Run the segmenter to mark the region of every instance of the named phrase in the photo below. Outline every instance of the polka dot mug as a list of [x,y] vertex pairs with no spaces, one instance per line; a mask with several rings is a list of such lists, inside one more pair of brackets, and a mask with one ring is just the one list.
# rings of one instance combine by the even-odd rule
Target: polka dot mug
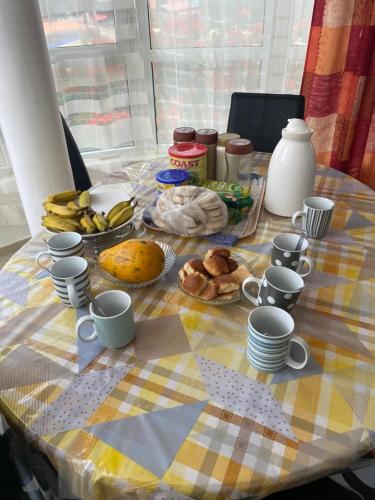
[[[283,233],[276,236],[273,240],[273,246],[271,256],[271,261],[274,266],[281,266],[286,267],[295,271],[302,277],[305,277],[310,274],[313,268],[313,264],[312,260],[304,255],[308,247],[308,243],[306,239],[304,239],[300,250],[295,250],[300,237],[300,235],[292,233]],[[303,269],[305,262],[308,268],[303,273],[302,267]]]
[[[242,290],[246,298],[256,306],[261,306],[265,305],[278,307],[287,311],[291,311],[297,302],[301,291],[304,287],[304,282],[301,276],[294,271],[285,267],[277,266],[271,266],[266,269],[262,278],[250,277],[246,278],[242,284]],[[255,283],[258,288],[258,295],[254,296],[247,290],[247,286],[251,283]]]

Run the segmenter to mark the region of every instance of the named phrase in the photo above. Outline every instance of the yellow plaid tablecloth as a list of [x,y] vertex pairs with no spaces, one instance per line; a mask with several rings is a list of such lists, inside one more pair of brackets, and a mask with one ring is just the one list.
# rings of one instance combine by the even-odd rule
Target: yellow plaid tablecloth
[[[64,308],[55,295],[51,281],[34,263],[34,255],[43,247],[41,238],[33,239],[14,256],[0,273],[0,409],[10,423],[49,458],[59,474],[59,483],[79,498],[171,498],[226,498],[261,497],[273,491],[299,484],[347,467],[359,457],[374,449],[375,437],[375,307],[375,199],[373,190],[334,170],[319,166],[315,193],[333,199],[336,205],[331,230],[322,241],[310,240],[308,253],[315,263],[314,273],[306,279],[306,287],[294,312],[298,333],[304,336],[311,346],[312,358],[307,367],[300,371],[286,369],[276,374],[260,373],[251,367],[245,357],[248,314],[252,306],[245,300],[221,307],[209,306],[186,297],[176,286],[177,269],[192,255],[202,255],[213,244],[204,239],[186,239],[138,229],[138,234],[170,243],[177,255],[176,264],[167,276],[149,288],[129,291],[132,297],[137,325],[136,341],[123,350],[103,350],[98,344],[82,345],[73,333],[76,320],[87,313],[87,308],[76,310]],[[260,275],[269,263],[272,238],[278,233],[292,230],[290,220],[262,212],[256,233],[236,244],[235,251],[249,263],[254,274]],[[110,175],[95,190],[120,189],[129,185],[147,198],[154,169],[163,165],[163,160],[135,165]],[[113,287],[94,270],[91,277],[94,294]],[[269,156],[257,154],[256,171],[265,173]]]

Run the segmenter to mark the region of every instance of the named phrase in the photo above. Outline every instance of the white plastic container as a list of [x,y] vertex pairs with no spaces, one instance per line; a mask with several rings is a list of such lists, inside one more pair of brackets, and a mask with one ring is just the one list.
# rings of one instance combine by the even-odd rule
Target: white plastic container
[[269,167],[267,184],[264,203],[266,209],[271,213],[282,216],[291,217],[294,213],[302,208],[304,199],[312,195],[313,191],[316,172],[316,165],[315,152],[311,141],[312,131],[304,120],[300,119],[289,119],[287,127],[282,130],[282,137],[273,152]]

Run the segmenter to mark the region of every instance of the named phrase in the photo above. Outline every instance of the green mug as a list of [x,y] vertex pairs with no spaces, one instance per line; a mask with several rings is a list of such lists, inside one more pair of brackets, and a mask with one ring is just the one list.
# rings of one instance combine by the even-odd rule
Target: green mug
[[[132,341],[135,335],[135,328],[134,317],[131,302],[131,297],[125,292],[117,290],[110,290],[102,293],[95,297],[102,311],[106,313],[106,316],[101,315],[92,302],[90,305],[90,314],[80,318],[76,324],[75,331],[79,338],[84,342],[91,342],[98,338],[100,343],[107,348],[117,348],[124,347]],[[92,334],[88,336],[83,336],[80,332],[81,326],[88,321],[94,323],[94,330]]]

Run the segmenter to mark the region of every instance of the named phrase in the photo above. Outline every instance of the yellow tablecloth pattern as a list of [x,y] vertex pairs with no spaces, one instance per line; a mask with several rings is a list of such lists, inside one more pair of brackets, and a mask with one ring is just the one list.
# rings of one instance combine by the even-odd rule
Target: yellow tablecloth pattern
[[[375,447],[375,196],[372,190],[335,170],[319,166],[315,193],[333,199],[336,205],[331,230],[322,241],[310,240],[308,254],[316,265],[293,313],[298,333],[307,339],[311,347],[312,358],[307,367],[299,372],[288,369],[276,374],[260,373],[249,365],[245,355],[248,314],[252,307],[245,299],[235,304],[218,307],[202,304],[181,293],[176,285],[176,271],[190,255],[203,255],[213,244],[205,239],[187,239],[138,229],[138,235],[170,243],[177,255],[176,265],[166,277],[147,289],[130,290],[137,324],[137,338],[127,348],[115,351],[104,350],[97,344],[87,346],[77,341],[74,331],[75,320],[87,313],[87,308],[76,310],[64,308],[54,293],[50,278],[34,264],[34,256],[43,246],[41,238],[35,238],[17,252],[0,273],[0,409],[9,422],[46,454],[58,472],[60,481],[77,497],[93,499],[112,498],[240,498],[247,495],[261,497],[273,491],[299,484],[344,468]],[[278,233],[292,230],[290,219],[273,216],[263,211],[255,235],[238,242],[234,250],[249,263],[254,274],[260,276],[269,263],[272,238]],[[135,165],[110,175],[95,190],[120,189],[124,182],[144,190],[144,201],[151,192],[150,184],[155,170],[163,160]],[[94,294],[114,287],[93,269],[91,277]],[[258,153],[255,168],[265,174],[269,157]]]

